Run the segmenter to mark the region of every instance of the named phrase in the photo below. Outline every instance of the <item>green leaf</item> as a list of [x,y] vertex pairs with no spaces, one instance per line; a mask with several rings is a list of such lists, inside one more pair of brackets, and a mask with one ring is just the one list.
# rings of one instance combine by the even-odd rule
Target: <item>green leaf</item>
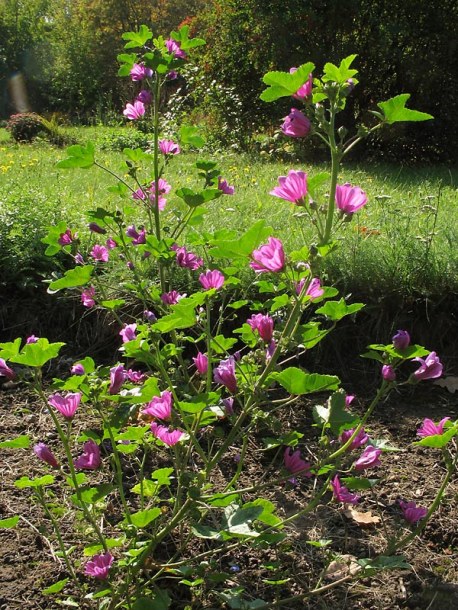
[[[84,548],[83,552],[84,556],[92,556],[102,551],[103,551],[103,545],[99,544],[94,544]],[[112,538],[106,538],[105,541],[108,548],[109,549],[122,546],[126,540],[124,538],[120,538],[116,539]]]
[[0,357],[8,361],[10,358],[19,354],[22,342],[21,338],[19,337],[13,342],[0,343]]
[[329,414],[327,424],[328,422],[332,431],[337,437],[343,429],[348,429],[359,423],[359,417],[350,413],[345,409],[346,405],[345,400],[346,396],[345,392],[341,390],[332,394],[328,401]]
[[115,434],[114,437],[116,441],[132,441],[137,442],[142,440],[145,434],[150,428],[149,426],[129,426],[124,432]]
[[223,192],[219,189],[211,188],[205,189],[199,192],[196,192],[189,188],[183,188],[177,189],[176,195],[182,199],[190,207],[195,208],[218,198],[222,196]]
[[224,493],[219,494],[217,493],[210,498],[206,499],[206,503],[212,506],[217,507],[225,507],[229,505],[238,501],[239,496],[240,495],[236,493],[228,495]]
[[30,444],[30,438],[26,435],[22,435],[13,439],[0,442],[0,449],[16,449],[29,448]]
[[64,276],[50,283],[48,290],[48,292],[56,292],[64,288],[69,288],[83,286],[87,284],[91,278],[94,267],[91,265],[85,265],[83,266],[78,266],[65,272]]
[[270,312],[274,312],[286,306],[290,302],[290,298],[288,294],[284,292],[284,294],[276,296],[271,300],[270,311]]
[[146,25],[142,24],[137,32],[126,32],[122,34],[122,39],[128,41],[125,45],[126,49],[141,47],[143,47],[147,42],[153,38],[153,33]]
[[45,338],[40,338],[37,342],[28,344],[26,344],[20,353],[9,360],[12,362],[33,367],[41,367],[51,359],[57,357],[61,348],[66,344],[61,342],[57,343],[51,343]]
[[221,540],[221,532],[210,527],[200,524],[196,524],[191,527],[192,531],[196,537],[200,538],[217,540]]
[[328,335],[331,329],[321,329],[321,323],[313,321],[299,327],[299,332],[301,344],[307,349],[310,349],[316,345]]
[[378,103],[378,107],[382,110],[385,120],[388,124],[405,121],[414,122],[430,120],[434,118],[433,116],[427,113],[409,109],[405,107],[406,103],[410,99],[410,94],[401,94],[384,102]]
[[123,299],[114,299],[112,300],[102,301],[101,304],[104,307],[109,310],[114,310],[118,309],[124,305],[126,301]]
[[181,125],[179,132],[179,137],[181,144],[185,145],[187,144],[196,148],[201,148],[205,143],[205,139],[200,135],[198,127],[187,125]]
[[299,440],[304,436],[304,434],[294,430],[292,430],[282,435],[277,438],[267,437],[262,438],[263,445],[265,446],[265,450],[267,450],[280,446],[284,445],[294,447],[298,444]]
[[248,229],[240,238],[233,240],[218,240],[215,247],[210,250],[211,257],[220,258],[244,258],[250,255],[255,248],[262,242],[272,235],[273,231],[272,227],[266,225],[265,220],[260,220]]
[[458,435],[458,426],[454,426],[442,434],[439,434],[427,436],[423,438],[419,441],[412,443],[415,445],[434,448],[442,448],[446,446],[454,436]]
[[281,524],[282,520],[275,514],[275,505],[271,501],[261,498],[259,498],[251,502],[246,503],[243,505],[243,509],[258,508],[262,508],[262,512],[256,517],[257,520],[262,522],[269,526],[275,527],[280,524]]
[[268,380],[275,380],[291,394],[300,395],[337,389],[340,383],[339,377],[327,375],[322,375],[314,373],[310,374],[296,367],[291,367],[279,372],[275,372],[270,375]]
[[155,470],[151,475],[151,478],[156,481],[158,486],[168,486],[171,484],[171,480],[170,475],[174,472],[174,468],[169,467],[167,468],[163,468]]
[[379,479],[371,479],[355,477],[343,477],[341,482],[351,490],[365,490],[370,489],[378,483]]
[[357,562],[364,570],[364,574],[371,575],[381,570],[394,569],[409,570],[413,567],[407,562],[403,556],[379,556],[373,559],[367,558],[358,559]]
[[315,68],[313,63],[309,62],[302,65],[293,73],[277,71],[267,72],[263,78],[263,82],[269,87],[261,93],[260,98],[266,102],[271,102],[283,97],[290,96],[296,93],[299,88],[308,80],[310,74]]
[[224,517],[221,525],[221,529],[235,536],[250,537],[255,537],[260,536],[258,532],[252,528],[252,521],[257,520],[264,510],[264,506],[252,506],[248,508],[242,507],[233,504],[226,507],[224,511]]
[[14,485],[19,489],[32,488],[36,488],[41,486],[45,486],[53,484],[55,479],[53,475],[46,475],[36,479],[31,479],[26,476],[24,476],[14,482]]
[[337,321],[341,320],[345,316],[353,314],[362,309],[365,305],[362,303],[355,303],[348,305],[343,298],[338,301],[328,301],[321,307],[316,310],[316,313],[324,315],[328,318],[333,321]]
[[66,159],[59,161],[56,165],[56,167],[61,169],[70,168],[74,168],[76,167],[85,169],[91,167],[95,162],[94,154],[95,148],[93,143],[89,142],[86,146],[80,145],[74,145],[67,148],[65,152],[69,155]]
[[138,598],[132,606],[133,610],[168,610],[172,602],[172,601],[167,592],[160,589],[156,591],[154,599],[144,597]]
[[237,344],[237,339],[232,337],[233,338],[228,338],[223,335],[217,335],[212,339],[211,344],[212,351],[217,354],[225,354],[236,342]]
[[185,51],[196,47],[201,46],[206,44],[205,40],[198,38],[189,38],[189,29],[190,29],[188,25],[184,25],[177,31],[171,31],[171,38],[176,41],[180,43],[181,49]]
[[[89,487],[81,488],[80,491],[82,501],[87,504],[94,504],[100,501],[114,490],[115,486],[108,483],[104,483],[94,487]],[[71,496],[72,501],[75,505],[80,506],[80,502],[76,493]]]
[[42,589],[42,594],[47,595],[48,595],[61,592],[64,588],[69,580],[69,578],[65,578],[65,579],[59,581],[55,583],[49,587],[43,590]]
[[314,199],[318,199],[319,189],[330,180],[331,176],[328,172],[323,172],[307,178],[307,189],[310,196]]
[[14,516],[9,518],[0,520],[0,529],[10,529],[15,528],[19,521],[20,516]]
[[[131,518],[133,525],[139,528],[143,528],[146,527],[155,520],[161,515],[161,509],[157,507],[153,507],[155,508],[148,509],[131,514]],[[127,522],[126,518],[123,522]]]
[[351,69],[350,66],[354,60],[358,56],[354,54],[347,57],[343,59],[338,67],[331,63],[326,63],[324,67],[324,73],[322,78],[323,82],[333,81],[340,84],[344,84],[348,79],[353,78],[356,84],[354,77],[358,72],[356,69]]

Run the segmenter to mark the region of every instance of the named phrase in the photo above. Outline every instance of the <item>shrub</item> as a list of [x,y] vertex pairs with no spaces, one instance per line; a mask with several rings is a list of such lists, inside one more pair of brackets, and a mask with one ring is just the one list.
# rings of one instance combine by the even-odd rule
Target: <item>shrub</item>
[[41,134],[49,132],[46,126],[43,118],[39,115],[35,113],[21,113],[19,114],[12,115],[7,123],[6,128],[10,131],[11,135],[16,142],[30,142],[32,141]]

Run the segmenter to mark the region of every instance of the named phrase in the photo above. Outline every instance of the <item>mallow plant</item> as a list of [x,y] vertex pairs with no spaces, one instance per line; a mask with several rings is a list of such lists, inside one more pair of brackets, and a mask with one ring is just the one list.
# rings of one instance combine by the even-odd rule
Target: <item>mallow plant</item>
[[[49,280],[48,291],[75,293],[85,309],[108,311],[119,340],[119,361],[99,367],[90,356],[76,360],[65,377],[43,380],[43,370],[65,345],[33,336],[0,345],[0,376],[20,379],[34,390],[58,436],[53,444],[24,435],[4,441],[1,448],[29,450],[40,476],[18,478],[16,487],[31,491],[50,527],[67,575],[46,589],[66,605],[111,609],[154,609],[203,607],[272,608],[293,603],[272,581],[261,600],[246,588],[247,579],[229,559],[251,553],[289,549],[290,524],[327,503],[339,511],[377,493],[377,485],[393,448],[370,435],[369,418],[394,387],[425,382],[442,375],[442,365],[437,354],[412,343],[408,332],[400,329],[386,345],[370,345],[364,357],[373,359],[381,382],[373,399],[356,412],[337,375],[312,373],[313,359],[309,353],[346,316],[356,314],[364,304],[348,303],[320,279],[320,262],[337,244],[333,238],[337,224],[349,222],[368,199],[360,186],[337,182],[342,159],[356,144],[372,132],[398,121],[431,119],[429,115],[405,108],[408,94],[380,103],[372,115],[375,122],[350,135],[336,120],[357,82],[352,55],[337,66],[327,63],[320,78],[310,62],[288,72],[268,72],[262,99],[268,102],[290,95],[294,106],[281,127],[286,137],[318,137],[330,147],[331,172],[308,176],[302,169],[292,169],[273,186],[270,195],[304,210],[297,222],[310,222],[316,227],[316,242],[288,253],[265,220],[259,220],[240,236],[228,227],[212,231],[205,228],[205,211],[235,193],[212,160],[198,160],[195,166],[202,186],[197,190],[168,183],[168,164],[178,163],[183,150],[204,143],[196,127],[183,124],[173,140],[161,136],[161,98],[168,81],[177,77],[201,39],[190,38],[187,26],[173,32],[169,38],[155,37],[147,26],[124,34],[126,53],[119,56],[120,75],[131,80],[134,94],[123,110],[127,121],[149,121],[153,135],[152,149],[125,149],[122,175],[102,166],[92,144],[71,146],[58,166],[62,169],[98,167],[114,176],[109,199],[88,213],[88,227],[53,226],[44,240],[48,256],[66,255],[71,264]],[[400,552],[423,529],[440,502],[458,459],[451,442],[458,433],[458,424],[447,417],[438,422],[425,419],[415,444],[441,450],[446,468],[432,504],[418,507],[410,496],[401,499],[396,513],[382,515],[385,550],[356,560],[356,569],[323,586],[323,573],[311,574],[309,590],[294,582],[295,603],[352,579],[367,578],[381,569],[409,567]],[[301,489],[301,504],[287,516],[273,491],[288,485]],[[71,542],[62,531],[61,514],[53,509],[57,497],[75,516]],[[309,429],[291,427],[287,418],[290,412],[303,413]],[[0,522],[3,527],[14,527],[20,519],[18,514]],[[328,544],[312,541],[318,558]],[[339,541],[333,543],[330,557],[339,555]],[[309,395],[315,398],[313,410],[306,406]],[[87,230],[89,238],[83,242],[78,236]]]

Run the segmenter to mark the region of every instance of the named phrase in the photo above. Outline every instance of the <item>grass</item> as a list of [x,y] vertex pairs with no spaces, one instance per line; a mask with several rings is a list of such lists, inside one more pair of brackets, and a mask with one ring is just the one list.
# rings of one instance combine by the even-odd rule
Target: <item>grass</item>
[[[340,179],[362,187],[368,194],[369,204],[336,234],[343,245],[326,260],[327,282],[337,283],[346,291],[366,295],[375,299],[394,297],[404,300],[420,295],[435,299],[448,292],[458,293],[458,228],[457,171],[444,166],[409,168],[384,164],[374,165],[349,165],[342,170]],[[46,274],[49,266],[40,241],[48,226],[64,219],[77,228],[85,223],[85,211],[100,206],[120,206],[120,199],[106,189],[115,182],[112,177],[96,168],[85,170],[58,170],[54,164],[65,156],[65,152],[44,142],[24,145],[13,144],[5,130],[0,130],[0,258],[3,284],[27,284]],[[204,226],[210,231],[228,227],[242,232],[261,217],[273,228],[273,233],[284,241],[287,251],[313,242],[313,229],[306,218],[298,218],[298,208],[269,195],[279,176],[291,169],[303,169],[311,175],[328,169],[322,164],[311,166],[295,162],[268,162],[246,155],[227,152],[214,157],[219,162],[222,175],[236,187],[236,195],[211,202]],[[198,156],[189,152],[173,159],[166,176],[174,188],[198,185],[194,164]],[[67,134],[80,141],[94,140],[99,146],[128,130],[98,128],[70,128]],[[125,175],[121,153],[99,149],[97,159],[112,170]],[[177,197],[169,196],[169,210],[177,201]],[[198,157],[213,158],[210,153]]]

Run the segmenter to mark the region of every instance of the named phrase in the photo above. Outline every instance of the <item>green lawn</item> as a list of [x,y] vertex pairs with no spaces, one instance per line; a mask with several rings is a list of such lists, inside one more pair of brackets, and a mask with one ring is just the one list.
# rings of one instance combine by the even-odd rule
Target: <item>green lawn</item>
[[[329,282],[338,282],[348,291],[370,294],[396,294],[404,297],[420,293],[429,296],[451,291],[458,292],[458,224],[457,171],[443,166],[414,168],[383,164],[371,165],[355,165],[344,168],[339,179],[359,186],[368,193],[369,203],[338,234],[339,239],[345,235],[341,248],[325,262]],[[115,183],[113,177],[95,167],[85,170],[58,170],[54,164],[65,156],[65,151],[42,142],[29,145],[14,145],[5,130],[0,130],[0,253],[3,281],[26,281],[29,267],[46,265],[40,240],[48,225],[63,219],[76,228],[85,222],[84,211],[99,206],[119,206],[122,202],[117,195],[107,192],[107,187]],[[261,217],[273,227],[274,234],[284,241],[287,250],[297,248],[313,239],[313,229],[306,218],[298,218],[298,208],[268,194],[279,177],[291,169],[303,169],[311,175],[327,169],[323,163],[312,166],[299,163],[269,162],[241,154],[228,152],[224,154],[183,154],[173,159],[165,177],[173,188],[198,185],[194,163],[199,157],[219,161],[222,175],[237,189],[234,196],[225,196],[211,203],[205,224],[209,231],[226,226],[242,232]],[[93,139],[99,147],[111,134],[125,132],[104,128],[75,128],[67,130],[72,137],[82,142]],[[100,149],[96,156],[100,163],[125,176],[121,153]],[[179,203],[176,196],[168,195],[168,210]]]

